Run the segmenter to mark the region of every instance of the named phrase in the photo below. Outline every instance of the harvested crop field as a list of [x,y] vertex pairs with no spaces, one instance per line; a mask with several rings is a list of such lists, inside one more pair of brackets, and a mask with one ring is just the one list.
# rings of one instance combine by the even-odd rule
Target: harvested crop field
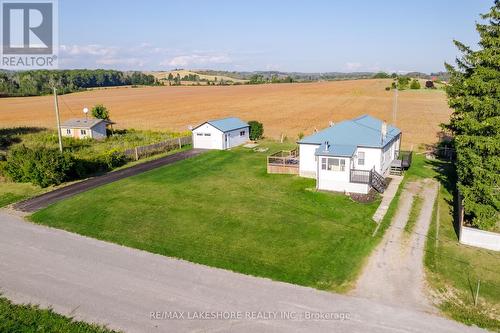
[[[336,122],[366,113],[392,122],[393,91],[385,91],[385,87],[390,85],[391,80],[352,80],[347,81],[283,84],[222,86],[176,86],[132,88],[128,87],[103,89],[70,94],[60,97],[59,104],[62,120],[82,116],[82,107],[102,103],[110,108],[112,118],[119,128],[186,130],[189,125],[196,125],[208,119],[230,116],[238,116],[245,120],[258,120],[264,123],[266,137],[278,138],[282,134],[293,140],[300,133],[309,134],[328,125],[330,120]],[[448,121],[451,111],[447,105],[445,92],[438,90],[424,90],[412,91],[408,90],[399,92],[399,104],[396,125],[403,130],[403,147],[408,148],[423,143],[432,143],[436,141],[440,123]],[[35,97],[7,98],[0,99],[0,127],[25,126],[55,127],[55,119],[53,109],[53,98],[49,96]]]

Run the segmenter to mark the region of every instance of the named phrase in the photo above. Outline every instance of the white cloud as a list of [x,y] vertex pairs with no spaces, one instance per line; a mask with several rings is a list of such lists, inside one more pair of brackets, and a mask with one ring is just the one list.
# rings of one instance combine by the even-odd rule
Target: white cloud
[[219,64],[230,63],[231,59],[226,55],[222,54],[218,55],[207,55],[194,54],[190,55],[183,55],[172,57],[174,58],[166,59],[159,64],[163,66],[180,67],[184,67],[200,65],[213,64]]
[[126,70],[135,69],[149,69],[154,70],[177,67],[193,67],[198,66],[215,67],[234,63],[228,54],[211,50],[202,50],[190,51],[174,49],[156,46],[150,43],[144,42],[136,45],[118,46],[113,45],[91,44],[68,44],[60,46],[60,64],[66,68],[105,68]]
[[349,62],[345,65],[348,70],[353,71],[359,70],[363,65],[361,63],[355,62]]
[[64,55],[74,56],[78,56],[82,55],[83,56],[87,55],[96,56],[111,56],[117,53],[118,49],[117,47],[108,47],[97,44],[92,44],[88,45],[61,45],[59,51]]
[[96,60],[96,64],[103,65],[107,65],[111,66],[116,65],[126,65],[142,67],[144,66],[144,61],[140,59],[136,58],[102,58]]

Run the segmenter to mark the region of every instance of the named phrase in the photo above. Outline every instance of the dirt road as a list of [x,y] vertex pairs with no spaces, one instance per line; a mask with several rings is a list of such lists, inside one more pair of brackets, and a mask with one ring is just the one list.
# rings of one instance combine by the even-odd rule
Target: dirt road
[[[396,305],[423,311],[431,312],[435,311],[425,295],[425,279],[423,266],[425,241],[432,215],[433,206],[437,193],[437,183],[431,180],[407,183],[405,189],[401,195],[398,209],[382,241],[370,258],[358,282],[353,294],[382,302],[387,304]],[[423,203],[415,225],[411,234],[405,233],[404,228],[408,220],[413,200],[417,192],[423,199]]]
[[[63,231],[25,222],[20,217],[7,214],[4,210],[0,210],[0,290],[4,296],[18,302],[30,302],[44,306],[52,306],[55,311],[81,320],[106,324],[113,328],[131,332],[372,332],[451,332],[482,332],[479,328],[469,327],[435,315],[397,306],[386,305],[374,300],[337,294],[246,275],[166,257],[97,240]],[[195,319],[194,314],[206,313],[242,314],[232,319]],[[168,318],[168,312],[183,313],[183,317]]]

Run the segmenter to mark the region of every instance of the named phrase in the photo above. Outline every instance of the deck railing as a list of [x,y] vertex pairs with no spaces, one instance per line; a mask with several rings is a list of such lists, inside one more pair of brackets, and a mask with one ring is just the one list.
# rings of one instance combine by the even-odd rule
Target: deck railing
[[268,173],[277,173],[298,174],[299,162],[298,149],[294,149],[292,150],[284,151],[280,151],[272,154],[267,157],[267,167]]
[[350,172],[350,182],[355,183],[367,184],[371,184],[372,175],[370,170],[363,170],[351,169]]
[[398,159],[402,161],[402,167],[405,168],[409,168],[411,164],[412,160],[412,156],[413,152],[411,151],[402,151],[396,150],[396,159]]

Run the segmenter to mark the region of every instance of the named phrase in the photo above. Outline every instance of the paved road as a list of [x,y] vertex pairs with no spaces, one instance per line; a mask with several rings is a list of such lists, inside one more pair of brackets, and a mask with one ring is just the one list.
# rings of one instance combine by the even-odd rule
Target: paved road
[[[182,261],[108,243],[59,230],[24,222],[21,218],[0,210],[0,289],[5,296],[17,302],[29,302],[52,307],[59,313],[73,315],[78,319],[106,324],[113,328],[131,332],[327,332],[439,332],[480,331],[434,315],[393,306],[384,305],[371,300],[319,291],[314,289],[244,275]],[[244,317],[236,320],[203,320],[187,319],[188,314],[192,319],[198,311],[233,311],[233,315]],[[166,319],[164,314],[157,315],[159,319],[151,319],[151,312],[183,311],[184,319]],[[308,314],[321,313],[337,320],[308,320],[303,318]],[[278,320],[262,318],[266,313],[248,313],[254,311],[277,311]],[[345,320],[338,320],[338,316],[349,317]]]
[[[425,242],[431,220],[434,203],[437,193],[437,183],[429,179],[424,181],[406,183],[405,189],[400,197],[398,209],[389,228],[385,234],[384,238],[372,255],[365,267],[353,293],[358,296],[362,296],[392,305],[402,305],[427,312],[436,311],[425,294],[426,284],[423,267]],[[417,194],[423,198],[423,203],[411,235],[404,231],[414,199]]]
[[85,191],[128,177],[135,175],[169,164],[191,157],[198,155],[207,150],[199,149],[191,149],[147,162],[141,163],[134,166],[123,169],[92,178],[66,186],[60,188],[20,202],[13,205],[14,209],[25,212],[33,212],[46,207],[51,204]]

